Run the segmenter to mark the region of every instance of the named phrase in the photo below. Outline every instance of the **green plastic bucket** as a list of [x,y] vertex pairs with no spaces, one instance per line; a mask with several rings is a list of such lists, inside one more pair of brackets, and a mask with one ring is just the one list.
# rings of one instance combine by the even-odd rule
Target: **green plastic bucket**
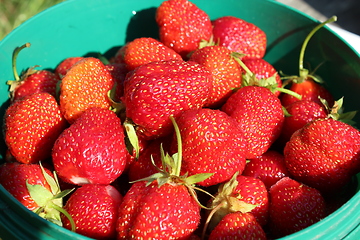
[[[124,43],[137,37],[157,37],[157,29],[154,18],[155,8],[161,4],[162,0],[138,0],[134,1],[116,0],[69,0],[44,11],[27,21],[13,31],[0,42],[0,115],[3,116],[8,103],[8,88],[4,82],[13,79],[11,63],[12,52],[17,47],[27,42],[31,42],[31,47],[23,50],[18,56],[17,65],[20,71],[35,65],[39,65],[43,68],[53,68],[62,60],[71,56],[89,56],[100,52],[106,56],[110,56]],[[265,59],[274,65],[278,70],[282,70],[288,74],[298,74],[298,58],[301,45],[305,37],[318,22],[304,14],[274,1],[260,0],[215,0],[209,1],[193,0],[193,2],[210,15],[211,19],[227,15],[237,16],[257,25],[267,33],[268,41],[268,48]],[[360,64],[359,55],[336,34],[328,28],[324,27],[314,35],[309,43],[305,56],[305,61],[315,68],[319,63],[324,62],[317,72],[326,81],[328,89],[332,92],[336,99],[345,96],[345,111],[360,110],[359,94],[360,90]],[[13,198],[4,188],[0,185],[0,239],[88,239],[44,220],[29,211]],[[301,231],[283,238],[287,240],[294,239],[347,239],[360,240],[360,193],[358,188],[357,193],[339,209],[321,221]],[[0,163],[4,161],[5,145],[1,136],[0,150],[1,152]],[[360,114],[354,119],[360,123]],[[359,174],[355,181],[360,180]]]

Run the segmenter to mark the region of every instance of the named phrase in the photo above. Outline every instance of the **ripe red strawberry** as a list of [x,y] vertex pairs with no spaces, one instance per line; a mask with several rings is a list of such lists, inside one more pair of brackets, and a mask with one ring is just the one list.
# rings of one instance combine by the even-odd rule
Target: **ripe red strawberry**
[[56,74],[60,77],[58,78],[63,78],[66,74],[69,69],[76,63],[85,58],[83,57],[78,56],[76,57],[69,57],[65,59],[56,66],[55,70],[55,74]]
[[265,226],[267,224],[268,220],[269,203],[268,192],[263,182],[259,179],[254,177],[239,175],[236,173],[231,180],[219,187],[214,199],[213,198],[209,207],[217,209],[212,215],[209,227],[212,229],[216,226],[225,215],[234,212],[240,212],[244,213],[249,212],[253,214],[257,221],[261,226]]
[[62,131],[67,127],[67,123],[63,116],[61,115],[58,103],[54,97],[48,93],[34,93],[14,102],[7,108],[4,119],[4,128],[5,142],[12,156],[18,161],[22,163],[34,163],[48,159],[51,155],[51,150],[55,141]]
[[[215,185],[219,183],[227,181],[237,172],[242,172],[245,166],[246,162],[245,156],[246,152],[244,139],[242,130],[238,126],[237,122],[222,111],[205,108],[199,109],[191,109],[182,112],[176,120],[179,127],[182,138],[183,157],[182,172],[187,173],[191,175],[203,173],[213,173],[213,175],[205,180],[196,184],[204,186]],[[172,145],[172,149],[177,149],[177,143],[175,140]]]
[[126,153],[126,148],[124,138],[124,131],[119,118],[110,110],[94,107],[87,110],[68,128],[62,133],[56,141],[53,148],[52,155],[55,170],[61,179],[66,182],[78,185],[90,183],[95,184],[109,184],[119,177],[124,170],[127,158]]
[[[6,163],[0,166],[0,183],[6,190],[26,207],[32,211],[38,208],[39,206],[31,197],[27,188],[26,182],[33,185],[40,185],[49,191],[51,191],[50,186],[47,182],[42,172],[41,168],[39,164],[23,164],[15,162],[11,163]],[[53,177],[52,172],[45,168],[44,169],[49,175]]]
[[8,81],[11,85],[10,91],[12,96],[12,101],[19,99],[31,94],[35,93],[46,92],[50,94],[55,97],[56,95],[56,86],[60,79],[56,74],[48,70],[40,70],[28,69],[28,71],[20,77],[22,78],[17,81]]
[[303,229],[317,222],[325,217],[325,203],[323,198],[319,191],[313,188],[307,186],[288,177],[284,177],[271,187],[270,192],[270,230],[274,237],[282,237],[293,233]]
[[238,52],[245,55],[242,59],[251,58],[263,58],[265,54],[267,41],[265,32],[255,25],[242,19],[232,16],[224,16],[216,19],[212,21],[213,29],[213,38],[216,43],[219,43],[220,46],[224,46],[228,48],[233,52]]
[[265,240],[267,239],[266,234],[260,224],[256,220],[254,216],[250,213],[234,212],[236,213],[230,213],[226,215],[212,231],[209,236],[208,240],[219,240],[217,239],[229,240],[238,239],[243,240],[254,239]]
[[117,225],[118,239],[141,239],[145,238],[152,239],[175,239],[182,238],[184,239],[192,234],[198,226],[200,222],[200,208],[196,202],[189,193],[187,188],[183,185],[179,185],[166,183],[160,186],[155,182],[147,186],[144,181],[134,183],[124,197],[123,201],[120,205],[119,210],[119,215]]
[[[212,174],[186,175],[180,176],[182,157],[182,148],[179,148],[179,152],[171,156],[162,149],[160,150],[161,154],[162,170],[144,179],[139,180],[132,185],[125,195],[122,203],[119,208],[119,216],[117,224],[118,239],[189,239],[200,224],[200,204],[196,197],[194,190],[194,184],[203,180]],[[174,127],[180,147],[182,143],[179,129],[173,117],[169,117]]]
[[201,40],[209,41],[212,34],[212,27],[210,19],[208,15],[193,3],[187,0],[166,0],[161,3],[156,12],[156,21],[159,27],[159,33],[160,41],[169,47],[173,49],[183,57],[186,57],[191,52],[198,48]]
[[81,60],[71,67],[67,73],[63,78],[60,87],[60,108],[65,118],[71,123],[72,123],[87,109],[91,107],[100,107],[105,109],[109,109],[111,105],[111,102],[108,96],[108,92],[113,88],[114,80],[110,73],[99,59],[91,57]]
[[289,115],[290,116],[286,116],[284,122],[281,134],[280,135],[278,141],[281,146],[284,146],[286,142],[290,139],[291,135],[297,130],[301,128],[306,124],[311,121],[315,119],[322,118],[326,118],[327,114],[328,114],[323,105],[313,101],[305,100],[301,100],[292,103],[285,108]]
[[218,107],[222,105],[232,93],[233,89],[241,86],[241,71],[239,66],[235,59],[231,56],[231,52],[228,48],[220,46],[207,46],[197,50],[193,52],[189,60],[194,61],[204,66],[211,72],[212,76],[212,87],[207,106],[212,107]]
[[109,63],[124,64],[125,64],[124,59],[124,54],[126,47],[125,49],[126,44],[124,45],[123,45],[119,48],[118,49],[115,54],[116,55],[112,56],[109,60]]
[[296,180],[300,181],[325,193],[334,193],[344,186],[351,180],[352,176],[358,173],[360,169],[360,131],[343,122],[330,118],[323,118],[314,120],[302,128],[295,132],[285,146],[284,153],[286,165],[289,171]]
[[10,163],[6,163],[0,166],[0,183],[5,189],[28,209],[34,212],[43,218],[61,226],[61,218],[58,209],[62,207],[63,202],[61,198],[65,196],[71,191],[65,191],[60,193],[59,183],[58,183],[49,169],[38,164],[23,164],[15,162]]
[[211,75],[204,67],[194,62],[174,61],[161,61],[145,64],[137,68],[127,75],[125,82],[125,91],[123,101],[126,107],[126,114],[135,124],[139,135],[149,139],[163,136],[171,134],[173,129],[169,116],[172,115],[175,117],[183,111],[187,109],[200,108],[205,104],[208,98],[211,81]]
[[[123,197],[113,186],[109,185],[85,184],[73,192],[63,208],[71,215],[76,227],[75,232],[91,238],[100,239],[111,239],[116,237],[116,224],[118,216],[118,209]],[[71,229],[71,225],[69,219],[62,215],[63,225],[66,229]]]
[[[312,79],[308,77],[304,79],[302,80],[304,81],[298,81],[291,83],[290,90],[299,94],[302,96],[301,100],[305,100],[317,102],[318,104],[322,104],[320,100],[319,101],[319,97],[324,99],[329,103],[327,104],[331,105],[335,102],[334,101],[332,94],[323,86],[316,82]],[[281,99],[282,105],[286,107],[295,102],[300,100],[289,94],[282,94]]]
[[124,49],[120,49],[123,55],[123,60],[128,70],[132,70],[141,65],[148,63],[157,61],[174,60],[182,60],[181,56],[171,48],[166,46],[161,42],[153,38],[141,37],[143,38],[137,38],[123,46]]
[[16,59],[20,51],[26,47],[30,47],[30,43],[26,43],[20,47],[18,47],[14,50],[13,59],[13,71],[15,80],[6,82],[10,87],[10,96],[12,101],[19,99],[31,94],[36,93],[43,92],[47,92],[56,97],[56,86],[60,79],[57,75],[49,70],[34,70],[37,66],[27,69],[20,77],[18,74],[16,68]]
[[284,119],[284,115],[280,101],[268,88],[255,86],[245,86],[236,91],[221,108],[223,111],[235,119],[244,133],[244,137],[247,144],[246,158],[249,159],[259,156],[266,152],[278,137],[280,133]]
[[249,159],[242,174],[245,176],[249,176],[257,178],[261,180],[265,185],[268,190],[269,188],[279,180],[284,177],[289,176],[288,170],[287,170],[283,154],[273,150],[269,150],[262,155],[255,158]]

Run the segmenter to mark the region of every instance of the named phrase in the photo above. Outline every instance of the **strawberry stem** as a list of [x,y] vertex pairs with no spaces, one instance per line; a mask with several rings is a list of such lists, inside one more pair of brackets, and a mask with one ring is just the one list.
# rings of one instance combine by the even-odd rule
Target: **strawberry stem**
[[173,116],[170,116],[170,118],[174,127],[175,133],[176,133],[178,152],[177,162],[176,167],[175,174],[176,176],[180,176],[182,161],[182,141],[180,133],[180,130]]
[[303,62],[305,50],[309,41],[314,34],[322,27],[328,23],[329,23],[333,22],[337,20],[337,16],[332,16],[332,17],[315,27],[307,36],[305,39],[301,48],[299,60],[299,76],[302,77],[303,75],[308,73],[308,70],[304,71],[303,64]]
[[302,96],[299,94],[295,92],[285,88],[278,88],[278,87],[273,90],[281,92],[287,94],[288,94],[300,100],[302,99]]
[[19,47],[16,47],[13,53],[12,58],[12,66],[14,77],[16,81],[20,81],[20,77],[17,71],[16,66],[17,57],[19,53],[22,49],[30,47],[32,45],[29,43],[25,43],[25,44]]
[[52,203],[51,206],[53,208],[60,212],[69,220],[71,227],[71,231],[75,232],[76,228],[76,226],[74,221],[70,214],[64,209],[55,204]]
[[209,226],[210,221],[215,213],[221,208],[225,205],[225,201],[222,202],[212,209],[209,214],[207,218],[202,231],[201,240],[204,240],[205,238],[206,232],[208,228],[208,224]]
[[241,55],[242,56],[241,54],[237,52],[233,52],[231,55],[233,56],[231,57],[235,57],[234,58],[245,71],[246,73],[250,75],[254,75],[251,71],[240,59]]

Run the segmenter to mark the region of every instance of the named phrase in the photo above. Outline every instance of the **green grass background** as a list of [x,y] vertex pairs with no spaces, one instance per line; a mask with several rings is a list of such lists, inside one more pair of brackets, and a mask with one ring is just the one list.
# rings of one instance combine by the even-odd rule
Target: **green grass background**
[[23,22],[38,13],[54,5],[65,0],[0,0],[0,40],[3,39],[6,35]]

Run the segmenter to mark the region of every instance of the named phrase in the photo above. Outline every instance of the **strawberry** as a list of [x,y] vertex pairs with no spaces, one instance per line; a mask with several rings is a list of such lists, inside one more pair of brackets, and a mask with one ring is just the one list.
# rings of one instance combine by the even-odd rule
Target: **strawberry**
[[[52,72],[48,70],[36,70],[30,69],[23,75],[21,80],[12,82],[10,91],[12,95],[12,101],[19,99],[31,94],[35,93],[46,92],[50,94],[55,97],[56,95],[56,88],[57,84],[60,80],[57,75]],[[15,88],[14,85],[12,85],[15,84]]]
[[244,202],[255,205],[255,208],[250,211],[255,217],[260,225],[265,226],[268,221],[268,216],[269,204],[268,193],[265,185],[260,179],[248,176],[238,175],[236,179],[238,183],[233,192],[232,195]]
[[[336,16],[331,18],[315,27],[308,35],[305,39],[302,46],[300,51],[299,64],[299,76],[287,76],[283,78],[287,79],[284,83],[285,86],[290,84],[290,90],[299,94],[302,96],[301,100],[308,100],[317,102],[320,104],[322,104],[318,97],[325,99],[330,106],[333,105],[334,101],[332,94],[322,85],[323,81],[312,73],[309,73],[309,70],[303,67],[304,55],[307,45],[312,36],[322,27],[328,23],[336,21]],[[286,107],[292,103],[300,100],[288,94],[285,94],[281,96],[282,105]]]
[[61,79],[65,76],[67,72],[73,65],[79,61],[84,59],[84,57],[76,56],[78,57],[69,57],[65,59],[58,64],[55,69],[55,74],[57,74]]
[[20,51],[26,47],[30,47],[30,43],[26,43],[20,47],[18,47],[14,50],[13,59],[13,71],[15,80],[11,80],[6,83],[10,86],[10,96],[12,101],[22,98],[26,96],[34,93],[45,92],[49,93],[54,96],[56,96],[56,87],[60,79],[56,74],[49,70],[35,70],[36,66],[29,68],[26,72],[19,76],[16,69],[16,59]]
[[156,21],[159,28],[159,33],[160,41],[177,52],[184,58],[191,52],[198,48],[201,40],[209,41],[212,34],[212,25],[209,17],[205,12],[200,9],[193,3],[187,0],[166,0],[161,3],[156,12]]
[[[186,175],[180,176],[182,157],[181,148],[179,148],[179,152],[172,156],[164,153],[163,148],[161,151],[161,161],[163,165],[163,170],[154,174],[147,178],[139,180],[132,184],[119,207],[119,215],[117,223],[117,230],[118,234],[117,239],[187,239],[194,233],[200,223],[200,204],[195,196],[194,187],[195,183],[203,180],[211,174],[204,174],[188,176]],[[176,134],[177,134],[180,147],[181,145],[181,138],[178,127],[173,117],[169,117],[174,125]]]
[[222,105],[232,93],[232,90],[241,86],[241,71],[239,66],[231,55],[231,51],[227,48],[222,46],[207,46],[196,50],[191,54],[190,61],[194,61],[204,66],[211,72],[212,76],[212,87],[209,99],[207,106],[212,107],[218,107]]
[[234,212],[236,213],[230,213],[226,215],[212,231],[209,236],[208,240],[214,240],[221,239],[226,240],[239,239],[244,240],[253,239],[266,240],[267,238],[265,233],[263,229],[260,224],[256,221],[255,217],[250,213]]
[[109,184],[119,177],[124,170],[127,158],[124,137],[124,131],[119,118],[117,117],[115,113],[107,109],[94,107],[87,110],[68,128],[59,136],[54,145],[52,152],[52,158],[56,172],[63,181],[77,185],[81,185],[89,183],[96,184]]
[[182,60],[181,56],[171,48],[166,46],[161,42],[153,38],[147,37],[143,37],[141,38],[137,38],[123,46],[124,49],[120,49],[123,53],[123,60],[128,70],[132,70],[141,65],[148,63],[157,61],[174,60]]
[[85,110],[91,107],[100,107],[105,109],[109,109],[111,105],[111,102],[108,96],[108,92],[113,88],[114,80],[110,73],[99,59],[91,57],[89,57],[79,61],[71,67],[61,81],[60,90],[60,107],[63,114],[69,123],[73,123]]
[[293,233],[303,229],[317,222],[325,217],[325,204],[324,199],[318,190],[305,185],[288,177],[284,177],[270,188],[270,230],[274,237],[282,237]]
[[204,106],[208,98],[211,81],[211,74],[202,66],[193,62],[175,61],[166,61],[154,62],[142,65],[128,74],[125,81],[125,86],[123,102],[125,103],[127,117],[133,121],[140,136],[149,139],[165,136],[172,133],[172,126],[169,117],[171,114],[175,117],[183,111],[187,109],[200,108]]
[[267,151],[280,134],[284,119],[284,115],[280,101],[268,88],[256,86],[245,86],[236,91],[233,95],[232,94],[220,110],[222,110],[237,121],[244,133],[244,137],[247,144],[246,158],[249,159],[260,156]]
[[200,221],[200,208],[194,199],[190,195],[186,187],[182,185],[179,185],[166,183],[160,186],[155,182],[147,186],[145,182],[136,182],[131,187],[124,197],[123,201],[120,205],[119,210],[119,215],[117,225],[118,239],[127,239],[131,238],[138,239],[146,238],[153,239],[169,239],[184,238],[193,233],[198,226]]
[[252,177],[240,175],[237,172],[229,181],[219,186],[217,193],[210,203],[209,217],[211,218],[209,224],[209,230],[213,229],[221,220],[226,215],[235,212],[247,213],[246,212],[252,213],[256,220],[261,226],[265,226],[268,221],[268,213],[269,207],[268,192],[263,182],[259,179]]
[[[32,211],[40,207],[31,197],[27,188],[26,183],[34,185],[40,185],[49,191],[51,191],[50,186],[47,182],[45,178],[41,168],[39,164],[23,164],[16,162],[6,163],[0,166],[0,182],[3,187],[27,208]],[[48,174],[53,177],[51,171],[44,167],[44,171]]]
[[306,124],[311,121],[315,119],[321,118],[325,118],[328,114],[323,105],[313,101],[307,100],[301,100],[294,102],[286,107],[286,110],[288,114],[285,118],[283,126],[282,131],[277,142],[281,143],[281,146],[284,146],[286,142],[290,139],[291,135],[297,130],[301,128]]
[[28,209],[39,215],[39,216],[56,224],[62,226],[60,211],[66,214],[66,211],[62,210],[61,211],[63,202],[62,197],[66,196],[72,190],[67,190],[60,193],[60,188],[58,183],[49,169],[38,164],[25,164],[14,162],[10,163],[6,163],[0,166],[0,183],[5,189]]
[[[118,209],[123,197],[113,186],[109,185],[85,184],[75,190],[65,204],[64,209],[71,215],[76,227],[75,232],[91,238],[100,239],[108,239],[115,238],[116,234],[116,223],[118,216]],[[69,219],[62,215],[63,223],[65,228],[71,229],[71,225]]]
[[117,50],[113,56],[109,59],[109,63],[124,64],[125,64],[124,59],[124,55],[126,47],[126,43],[125,45],[123,45],[119,48]]
[[14,102],[7,108],[4,119],[4,128],[5,142],[12,156],[18,161],[22,163],[34,163],[45,160],[51,157],[51,150],[54,143],[62,131],[67,127],[67,123],[60,111],[59,106],[54,96],[53,96],[48,93],[45,92],[41,93],[35,93],[27,96]]
[[245,176],[249,176],[257,178],[261,180],[265,185],[268,190],[269,188],[279,180],[284,177],[289,176],[289,173],[286,167],[284,158],[283,154],[280,153],[274,150],[269,150],[260,156],[248,160],[248,161],[242,174]]
[[[176,118],[177,123],[179,127],[182,138],[183,158],[182,171],[191,175],[203,173],[213,173],[213,175],[202,182],[196,184],[203,186],[211,186],[228,180],[237,172],[242,172],[246,163],[245,154],[245,144],[243,134],[236,121],[220,110],[214,110],[205,108],[199,109],[192,109],[184,111]],[[177,149],[177,142],[173,141],[171,148]]]
[[242,59],[249,58],[263,58],[265,54],[267,41],[265,32],[255,25],[242,19],[232,16],[224,16],[216,19],[212,21],[213,29],[213,38],[220,46],[224,46],[228,48],[233,52],[238,52],[245,55]]
[[[321,98],[325,99],[331,106],[334,102],[334,100],[332,94],[323,86],[316,82],[312,79],[308,77],[307,77],[302,80],[296,80],[296,82],[291,83],[291,87],[289,88],[290,90],[299,94],[302,96],[301,100],[307,100],[316,102],[321,105],[321,101],[318,99]],[[280,97],[282,104],[286,107],[295,102],[300,100],[289,94],[284,94],[280,96]],[[293,81],[295,81],[294,78]]]
[[287,143],[284,149],[285,162],[288,169],[291,174],[295,179],[304,183],[310,186],[318,189],[324,193],[334,193],[338,191],[343,187],[351,180],[352,176],[358,173],[360,169],[360,131],[343,122],[342,122],[329,117],[325,118],[316,119],[307,124],[302,128],[295,132]]

